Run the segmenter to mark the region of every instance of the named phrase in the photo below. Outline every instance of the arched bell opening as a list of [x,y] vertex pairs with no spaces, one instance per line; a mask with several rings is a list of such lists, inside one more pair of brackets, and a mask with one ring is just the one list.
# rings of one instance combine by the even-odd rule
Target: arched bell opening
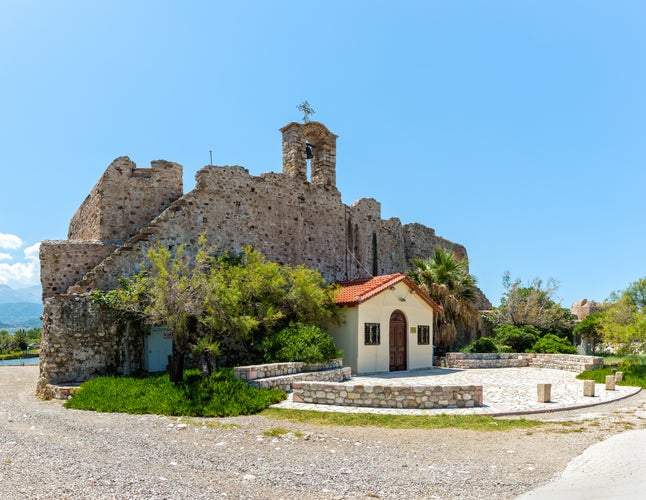
[[336,140],[338,136],[332,133],[322,124],[318,122],[310,122],[302,124],[293,122],[281,129],[283,136],[283,173],[292,176],[308,180],[308,161],[310,169],[309,179],[312,184],[325,186],[336,187]]

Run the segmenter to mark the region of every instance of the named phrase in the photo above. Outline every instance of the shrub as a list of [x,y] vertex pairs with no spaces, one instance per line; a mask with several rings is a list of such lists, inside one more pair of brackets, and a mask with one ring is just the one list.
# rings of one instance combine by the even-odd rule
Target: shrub
[[331,336],[319,327],[315,326],[307,326],[300,323],[293,323],[288,327],[265,339],[260,346],[264,362],[287,362],[298,361],[311,363],[324,362],[335,358],[342,357],[342,351],[338,350]]
[[494,328],[495,338],[497,343],[502,346],[507,346],[510,352],[516,352],[520,353],[525,352],[531,348],[540,337],[541,333],[538,329],[531,325],[516,326],[509,324],[504,324]]
[[68,408],[106,412],[121,412],[135,414],[153,414],[182,416],[221,417],[254,414],[286,398],[285,393],[277,389],[257,389],[249,386],[241,380],[235,379],[231,368],[215,370],[209,378],[203,379],[200,370],[187,370],[184,374],[183,382],[177,385],[171,383],[168,374],[139,377],[98,377],[85,382],[74,396],[63,405]]
[[540,353],[563,354],[577,354],[577,349],[568,341],[567,337],[559,337],[553,334],[546,334],[545,336],[538,340],[528,352]]
[[495,353],[499,352],[498,347],[493,338],[489,337],[481,337],[464,348],[463,348],[461,352],[468,353]]

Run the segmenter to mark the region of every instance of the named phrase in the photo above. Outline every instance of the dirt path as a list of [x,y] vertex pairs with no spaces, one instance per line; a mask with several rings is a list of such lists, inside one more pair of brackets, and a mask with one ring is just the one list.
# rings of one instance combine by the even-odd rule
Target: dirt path
[[[584,410],[529,416],[535,419],[569,421],[547,425],[538,430],[502,432],[483,432],[452,430],[429,431],[302,425],[257,416],[220,419],[197,419],[188,423],[172,418],[149,415],[108,414],[67,410],[57,402],[40,402],[33,397],[38,367],[0,367],[0,482],[4,498],[225,498],[381,498],[512,498],[551,480],[590,445],[628,429],[643,428],[646,416],[646,397],[644,393],[629,399]],[[280,427],[293,432],[279,437],[266,437],[263,432]]]

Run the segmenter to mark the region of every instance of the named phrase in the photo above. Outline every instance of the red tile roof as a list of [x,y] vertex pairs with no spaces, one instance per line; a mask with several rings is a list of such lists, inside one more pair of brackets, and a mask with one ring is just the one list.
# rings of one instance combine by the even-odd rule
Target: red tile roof
[[410,289],[415,291],[419,296],[423,300],[432,308],[437,312],[441,310],[441,306],[435,303],[426,293],[426,292],[405,275],[400,273],[370,277],[338,282],[340,289],[335,298],[336,305],[349,306],[355,306],[367,300],[394,285],[403,281]]

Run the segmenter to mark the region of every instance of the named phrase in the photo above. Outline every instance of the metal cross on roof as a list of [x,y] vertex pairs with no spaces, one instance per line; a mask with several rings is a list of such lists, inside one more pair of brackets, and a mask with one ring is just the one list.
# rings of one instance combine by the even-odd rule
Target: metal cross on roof
[[309,115],[314,114],[315,112],[311,107],[307,100],[304,100],[302,103],[297,106],[297,110],[298,109],[303,112],[304,116],[303,117],[303,122],[308,124],[309,120]]

